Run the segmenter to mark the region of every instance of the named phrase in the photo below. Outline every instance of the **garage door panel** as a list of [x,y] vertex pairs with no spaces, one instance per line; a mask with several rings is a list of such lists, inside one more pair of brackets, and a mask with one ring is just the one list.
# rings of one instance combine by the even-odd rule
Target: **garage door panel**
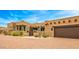
[[54,33],[55,37],[61,37],[74,38],[79,38],[79,27],[77,26],[65,26],[67,27],[63,26],[65,27],[55,27],[55,35]]

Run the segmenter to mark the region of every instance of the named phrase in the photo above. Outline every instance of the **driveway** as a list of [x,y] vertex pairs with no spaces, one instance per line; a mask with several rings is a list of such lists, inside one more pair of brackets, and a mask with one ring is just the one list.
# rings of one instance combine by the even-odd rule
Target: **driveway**
[[0,35],[0,48],[3,49],[22,49],[20,48],[26,49],[24,48],[31,49],[53,49],[53,48],[55,49],[58,48],[56,49],[61,48],[63,49],[66,48],[67,49],[68,48],[72,49],[70,48],[79,48],[79,39],[75,39],[65,38],[56,38],[52,37],[46,38],[42,38],[28,37],[22,37],[10,36]]

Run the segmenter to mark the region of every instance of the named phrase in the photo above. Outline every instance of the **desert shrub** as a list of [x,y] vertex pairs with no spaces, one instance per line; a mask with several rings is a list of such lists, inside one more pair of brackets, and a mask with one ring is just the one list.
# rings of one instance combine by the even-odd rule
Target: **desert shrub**
[[45,38],[49,37],[50,36],[46,33],[37,33],[39,34],[34,34],[34,37],[41,37],[41,36]]
[[39,35],[34,35],[34,37],[39,37]]
[[46,38],[50,36],[46,33],[43,33],[42,37]]
[[39,37],[39,34],[35,34],[34,37]]
[[23,32],[19,31],[13,31],[9,33],[9,35],[16,36],[22,36],[23,34]]

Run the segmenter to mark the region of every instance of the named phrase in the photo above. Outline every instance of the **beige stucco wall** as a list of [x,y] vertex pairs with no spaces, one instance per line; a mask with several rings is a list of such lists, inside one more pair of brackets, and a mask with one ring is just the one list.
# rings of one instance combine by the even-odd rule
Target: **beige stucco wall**
[[[70,25],[68,26],[73,25],[79,24],[79,16],[75,16],[73,17],[69,17],[55,20],[49,20],[41,23],[37,23],[31,24],[27,22],[21,21],[23,22],[13,22],[8,24],[8,28],[9,30],[13,30],[13,27],[17,25],[25,25],[29,27],[27,28],[33,27],[37,27],[44,26],[45,28],[44,32],[48,34],[50,36],[54,36],[55,30],[54,32],[54,27],[57,26],[61,26]],[[35,32],[38,33],[39,33],[39,31]],[[53,30],[50,29],[53,28]],[[34,34],[36,33],[34,32],[33,32]],[[76,20],[76,21],[75,22],[75,20]],[[69,21],[70,21],[70,22],[69,23]],[[64,28],[63,27],[63,29],[64,29]],[[76,29],[75,30],[76,32]],[[60,32],[60,31],[59,30],[59,32]],[[27,33],[27,32],[26,31],[26,33]]]
[[[67,24],[67,26],[79,24],[79,16],[77,16],[73,17],[63,18],[62,19],[54,20],[47,21],[43,24],[47,24],[49,25],[45,25],[45,32],[51,36],[54,36],[54,32],[55,34],[54,30],[50,31],[52,30],[51,29],[53,26],[53,29],[54,29],[55,26],[66,26]],[[76,20],[76,21],[75,22],[75,20]],[[70,22],[69,23],[69,21],[70,21]],[[55,22],[55,23],[54,24],[54,22]],[[60,22],[60,23],[59,24],[59,22]],[[63,27],[63,29],[64,29],[64,28]]]

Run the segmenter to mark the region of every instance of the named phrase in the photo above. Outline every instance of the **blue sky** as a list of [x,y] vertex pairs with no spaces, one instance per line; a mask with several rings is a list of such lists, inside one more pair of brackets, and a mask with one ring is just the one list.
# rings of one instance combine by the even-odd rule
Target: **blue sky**
[[34,23],[39,22],[37,23],[42,22],[49,20],[52,20],[62,18],[74,16],[78,16],[79,15],[79,11],[77,10],[0,10],[0,26],[6,26],[7,24],[8,23],[13,22],[22,21],[22,20],[26,21],[30,23]]

